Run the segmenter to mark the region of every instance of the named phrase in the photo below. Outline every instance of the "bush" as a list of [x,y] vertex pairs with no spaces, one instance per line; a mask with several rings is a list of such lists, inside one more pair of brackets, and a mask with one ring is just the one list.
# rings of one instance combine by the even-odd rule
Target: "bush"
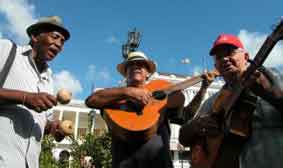
[[73,143],[71,149],[72,150],[71,155],[73,156],[72,167],[76,167],[81,164],[81,159],[85,157],[86,156],[90,156],[92,159],[91,163],[96,166],[94,167],[97,168],[111,168],[111,163],[112,159],[111,152],[111,137],[109,133],[106,133],[100,136],[96,136],[92,134],[87,134],[87,135],[83,137],[82,144],[80,144],[76,141],[73,141]]

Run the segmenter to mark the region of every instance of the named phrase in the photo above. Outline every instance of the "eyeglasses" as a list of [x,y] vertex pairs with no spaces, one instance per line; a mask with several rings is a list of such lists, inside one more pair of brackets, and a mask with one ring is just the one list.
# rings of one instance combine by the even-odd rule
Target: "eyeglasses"
[[219,49],[216,51],[215,52],[214,58],[217,60],[221,59],[225,57],[231,57],[238,53],[243,52],[245,52],[245,50],[241,48],[230,47],[227,47]]
[[126,63],[126,67],[132,66],[137,65],[135,66],[142,67],[147,66],[146,62],[142,60],[139,60],[135,61],[128,61],[130,62]]
[[127,63],[126,64],[126,69],[128,69],[135,66],[137,67],[144,68],[148,70],[149,70],[149,67],[147,63],[145,62],[147,61],[141,60],[138,60],[134,61],[130,61]]

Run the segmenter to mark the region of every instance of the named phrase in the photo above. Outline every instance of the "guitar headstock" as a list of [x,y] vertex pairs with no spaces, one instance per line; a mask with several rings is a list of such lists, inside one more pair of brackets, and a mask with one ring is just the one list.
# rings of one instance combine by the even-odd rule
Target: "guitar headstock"
[[274,26],[274,29],[271,35],[269,36],[275,41],[283,40],[283,16],[281,16],[278,23]]

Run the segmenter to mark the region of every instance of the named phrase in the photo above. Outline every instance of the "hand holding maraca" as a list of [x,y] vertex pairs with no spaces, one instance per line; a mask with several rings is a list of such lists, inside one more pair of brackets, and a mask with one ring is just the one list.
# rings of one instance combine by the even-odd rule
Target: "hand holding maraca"
[[69,136],[73,134],[74,130],[72,121],[68,120],[61,121],[59,120],[55,120],[53,121],[49,121],[47,125],[46,126],[46,134],[50,134],[53,135],[56,141],[59,142],[65,138],[65,136]]
[[35,93],[25,92],[24,91],[22,104],[27,107],[36,111],[39,112],[45,111],[57,105],[57,101],[61,103],[62,104],[66,104],[70,102],[72,97],[72,93],[65,89],[60,89],[57,94],[56,97],[50,94],[43,92]]

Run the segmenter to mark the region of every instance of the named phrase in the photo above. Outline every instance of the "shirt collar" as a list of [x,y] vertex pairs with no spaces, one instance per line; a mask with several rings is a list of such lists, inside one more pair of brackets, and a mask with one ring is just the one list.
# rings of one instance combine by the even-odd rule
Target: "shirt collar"
[[[31,63],[35,65],[35,64],[32,57],[32,49],[31,45],[25,45],[23,46],[22,47],[22,53],[24,56],[28,56]],[[46,62],[45,67],[43,71],[44,72],[48,70],[49,68],[49,66]]]
[[29,45],[26,45],[22,46],[22,54],[26,56],[31,56],[32,51],[32,47]]

